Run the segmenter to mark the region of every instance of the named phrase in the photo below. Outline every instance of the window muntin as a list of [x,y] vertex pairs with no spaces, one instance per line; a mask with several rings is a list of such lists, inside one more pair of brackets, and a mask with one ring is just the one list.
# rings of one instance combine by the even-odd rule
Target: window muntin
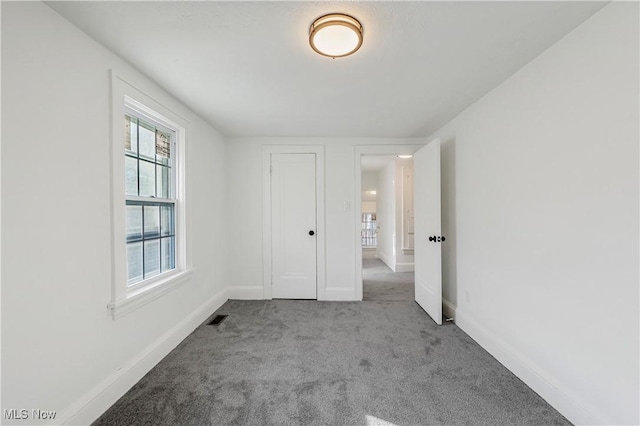
[[127,286],[134,286],[148,279],[176,268],[176,240],[175,158],[174,148],[175,132],[154,123],[150,120],[143,119],[132,113],[126,113],[124,117],[125,144],[125,181]]

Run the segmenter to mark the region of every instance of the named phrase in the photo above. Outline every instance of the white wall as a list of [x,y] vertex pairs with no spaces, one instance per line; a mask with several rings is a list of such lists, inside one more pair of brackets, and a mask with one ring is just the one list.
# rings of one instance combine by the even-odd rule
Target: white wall
[[375,213],[377,208],[377,204],[376,201],[362,201],[361,204],[361,209],[363,213]]
[[457,303],[457,324],[575,423],[614,424],[639,424],[638,236],[639,232],[638,96],[639,88],[638,3],[614,3],[606,7],[432,136],[443,138],[443,231],[448,238],[445,247],[454,256],[445,256],[445,297]]
[[395,271],[396,265],[396,191],[395,183],[396,173],[396,161],[390,161],[378,174],[377,213],[377,224],[379,228],[376,251],[377,256],[390,268]]
[[413,252],[403,252],[403,176],[404,168],[412,165],[412,160],[402,159],[391,160],[378,174],[377,213],[377,218],[379,229],[376,254],[388,267],[397,272],[406,272],[414,270],[414,257]]
[[405,207],[409,207],[410,203],[405,206],[404,197],[405,197],[404,176],[408,168],[412,174],[413,163],[413,159],[398,159],[395,160],[395,175],[394,179],[395,183],[394,189],[395,193],[395,254],[395,266],[394,271],[399,272],[410,272],[414,270],[414,256],[413,251],[407,251],[403,250],[404,246],[404,226],[405,218],[404,211]]
[[378,182],[378,172],[372,171],[366,171],[362,172],[361,187],[362,191],[366,191],[377,190]]
[[[90,422],[198,324],[225,300],[225,286],[228,281],[225,256],[226,224],[226,200],[225,138],[182,105],[42,3],[2,2],[2,365],[2,408],[33,408],[58,411],[57,421]],[[190,281],[118,320],[113,320],[106,306],[110,299],[110,165],[109,160],[110,106],[109,69],[113,68],[134,76],[143,85],[141,89],[189,121],[187,137],[187,190],[191,212],[192,256],[195,272]]]
[[[365,145],[423,145],[427,139],[421,138],[398,139],[344,138],[230,138],[227,148],[227,167],[229,183],[229,229],[233,229],[229,244],[229,265],[231,269],[230,279],[233,286],[232,296],[238,298],[263,298],[262,246],[261,242],[262,228],[262,145],[323,145],[325,149],[325,180],[326,280],[327,298],[334,300],[356,300],[356,237],[360,234],[354,223],[355,181],[355,147]],[[344,202],[349,203],[349,211],[344,210]],[[355,206],[357,212],[361,206]]]
[[377,194],[370,194],[370,191],[377,191],[378,185],[378,172],[371,171],[361,172],[361,187],[362,191],[361,206],[361,211],[364,213],[375,213],[377,208],[376,202],[377,198]]

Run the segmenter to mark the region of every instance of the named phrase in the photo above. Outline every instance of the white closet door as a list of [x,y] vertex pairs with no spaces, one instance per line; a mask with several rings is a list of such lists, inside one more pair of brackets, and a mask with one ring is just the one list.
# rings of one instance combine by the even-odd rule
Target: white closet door
[[271,210],[272,232],[272,297],[291,299],[317,299],[317,289],[316,200],[316,154],[271,154]]

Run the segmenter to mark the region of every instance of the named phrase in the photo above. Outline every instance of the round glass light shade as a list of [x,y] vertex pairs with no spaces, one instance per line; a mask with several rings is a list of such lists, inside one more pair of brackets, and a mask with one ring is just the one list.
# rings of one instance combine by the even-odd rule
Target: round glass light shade
[[362,26],[358,20],[348,15],[340,14],[329,14],[321,17],[314,21],[310,28],[309,35],[309,42],[314,51],[322,55],[334,58],[347,56],[357,51],[363,43],[363,37]]

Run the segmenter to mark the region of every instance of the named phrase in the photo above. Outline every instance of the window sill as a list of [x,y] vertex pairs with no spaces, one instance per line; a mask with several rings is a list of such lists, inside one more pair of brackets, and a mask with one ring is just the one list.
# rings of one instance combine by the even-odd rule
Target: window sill
[[194,269],[176,272],[148,284],[138,289],[133,289],[127,292],[126,296],[122,299],[110,302],[107,306],[110,310],[113,318],[115,320],[130,312],[135,310],[157,298],[165,294],[171,290],[187,281],[193,273]]
[[414,249],[412,248],[402,248],[402,250],[403,254],[408,255],[413,255],[414,253]]

